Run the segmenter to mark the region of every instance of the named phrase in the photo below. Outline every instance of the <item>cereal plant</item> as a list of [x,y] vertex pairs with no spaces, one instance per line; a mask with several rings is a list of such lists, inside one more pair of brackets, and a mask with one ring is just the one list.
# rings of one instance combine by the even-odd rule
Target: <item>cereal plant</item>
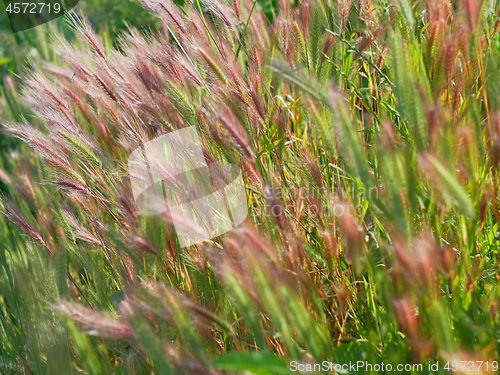
[[[342,0],[258,1],[190,0],[178,5],[166,0],[141,0],[142,6],[161,21],[160,31],[129,31],[121,35],[116,48],[104,43],[81,13],[67,15],[80,40],[70,43],[54,32],[51,45],[62,63],[42,63],[24,77],[20,104],[31,111],[19,121],[3,121],[5,133],[23,141],[30,147],[9,153],[10,172],[0,170],[0,179],[6,188],[2,201],[0,296],[0,372],[30,374],[207,374],[386,373],[399,371],[403,373],[495,373],[498,367],[500,330],[498,167],[500,162],[500,22],[497,0]],[[135,149],[146,153],[149,141],[194,126],[205,163],[230,163],[241,169],[248,217],[231,232],[183,248],[176,223],[192,231],[200,231],[198,224],[169,210],[145,215],[132,190],[132,181],[147,181],[147,177],[132,172],[127,161]],[[151,161],[174,189],[185,189],[162,167],[162,155]],[[362,367],[342,367],[360,361]]]

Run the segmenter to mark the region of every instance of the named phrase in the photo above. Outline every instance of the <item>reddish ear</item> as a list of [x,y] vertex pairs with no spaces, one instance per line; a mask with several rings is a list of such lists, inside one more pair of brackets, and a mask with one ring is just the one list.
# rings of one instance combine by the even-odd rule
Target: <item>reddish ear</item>
[[32,28],[48,22],[60,17],[78,4],[79,0],[10,0],[4,0],[5,7],[10,23],[12,30],[14,33]]

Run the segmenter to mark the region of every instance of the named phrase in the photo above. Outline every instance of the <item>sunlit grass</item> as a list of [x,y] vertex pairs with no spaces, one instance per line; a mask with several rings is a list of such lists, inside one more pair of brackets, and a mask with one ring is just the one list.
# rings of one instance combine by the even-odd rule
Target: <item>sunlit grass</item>
[[[289,3],[281,0],[271,13],[265,4],[204,2],[187,3],[181,8],[167,1],[144,1],[144,6],[162,20],[162,31],[148,36],[133,31],[123,36],[118,50],[106,46],[86,21],[75,16],[72,23],[80,39],[72,45],[59,38],[54,50],[63,63],[43,64],[25,78],[22,101],[12,84],[0,97],[7,133],[27,143],[7,157],[0,176],[4,188],[0,285],[0,365],[4,373],[195,374],[247,371],[258,374],[289,374],[289,362],[308,363],[361,361],[398,364],[415,363],[441,363],[440,374],[446,361],[491,361],[499,358],[498,273],[498,166],[500,158],[499,50],[497,2],[459,1],[398,2],[350,1]],[[127,163],[130,153],[161,134],[193,125],[199,129],[206,161],[235,163],[243,172],[250,216],[241,226],[214,240],[181,249],[170,216],[143,216],[132,198]],[[28,110],[36,115],[15,119]]]

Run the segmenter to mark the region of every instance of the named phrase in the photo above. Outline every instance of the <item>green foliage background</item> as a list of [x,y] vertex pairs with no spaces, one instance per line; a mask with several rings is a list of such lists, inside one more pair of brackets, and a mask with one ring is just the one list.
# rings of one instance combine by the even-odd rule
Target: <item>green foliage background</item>
[[[145,40],[135,32],[119,41],[117,34],[127,26],[159,29],[159,22],[134,2],[81,2],[91,25],[75,21],[76,37],[64,20],[15,35],[9,34],[4,18],[0,19],[1,118],[9,138],[2,138],[0,246],[0,372],[8,374],[211,374],[228,373],[287,374],[290,359],[305,363],[363,361],[374,363],[483,362],[500,358],[498,168],[500,160],[500,47],[498,1],[335,1],[238,3],[188,2],[179,9],[167,1],[168,12],[160,13],[169,29]],[[211,242],[181,250],[169,220],[136,216],[123,166],[131,148],[166,131],[197,124],[209,157],[244,168],[250,218],[246,225]],[[78,62],[60,58],[48,33],[69,39]],[[332,201],[347,211],[357,207],[354,216],[337,215],[328,209]],[[80,61],[90,73],[75,78],[71,74]],[[11,73],[21,74],[27,87],[22,101],[20,83]],[[66,69],[63,73],[40,68],[44,62]],[[243,16],[224,19],[237,3]],[[37,67],[26,73],[26,54]],[[269,195],[270,187],[281,192],[280,196]],[[14,144],[11,135],[25,141]]]

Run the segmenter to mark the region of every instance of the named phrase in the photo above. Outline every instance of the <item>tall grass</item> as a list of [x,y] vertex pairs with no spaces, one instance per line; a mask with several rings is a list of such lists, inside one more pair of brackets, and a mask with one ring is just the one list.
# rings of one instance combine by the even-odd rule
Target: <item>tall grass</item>
[[[162,32],[144,35],[132,30],[122,36],[119,49],[107,48],[83,17],[71,16],[80,41],[73,46],[60,37],[55,50],[62,64],[42,64],[24,81],[23,100],[36,116],[5,124],[5,131],[30,145],[30,153],[12,154],[13,172],[0,174],[8,190],[4,199],[0,283],[0,365],[5,373],[172,374],[242,373],[289,374],[289,361],[308,363],[361,361],[394,364],[440,362],[442,367],[446,361],[491,361],[499,358],[498,175],[500,156],[499,46],[497,2],[431,0],[424,2],[331,1],[277,2],[276,11],[264,13],[264,5],[247,2],[194,1],[179,7],[166,0],[143,0],[142,5],[161,20]],[[242,167],[250,217],[241,225],[222,237],[181,249],[170,216],[141,216],[133,199],[127,169],[128,154],[155,137],[194,124],[199,130],[206,160],[232,163]]]

